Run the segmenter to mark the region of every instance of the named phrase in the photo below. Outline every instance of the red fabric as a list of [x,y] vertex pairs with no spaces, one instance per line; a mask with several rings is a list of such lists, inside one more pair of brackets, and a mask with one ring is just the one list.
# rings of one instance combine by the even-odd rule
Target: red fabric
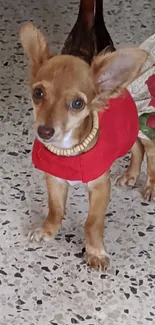
[[85,183],[98,178],[108,170],[116,159],[126,154],[130,150],[138,135],[139,125],[136,106],[130,94],[127,92],[125,96],[116,99],[112,99],[109,104],[109,108],[99,114],[100,134],[99,138],[95,146],[87,152],[77,156],[68,157],[58,156],[52,153],[45,148],[43,144],[36,139],[33,146],[32,159],[35,167],[47,173],[60,178],[71,181],[77,181],[79,180]]

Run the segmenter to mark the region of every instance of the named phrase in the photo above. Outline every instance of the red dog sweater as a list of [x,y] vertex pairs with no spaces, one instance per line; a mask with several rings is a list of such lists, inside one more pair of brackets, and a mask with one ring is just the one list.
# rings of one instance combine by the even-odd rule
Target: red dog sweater
[[34,143],[32,154],[32,160],[35,167],[44,172],[52,175],[56,177],[70,181],[82,181],[83,183],[87,183],[103,175],[111,166],[116,159],[125,155],[131,148],[137,138],[139,129],[139,124],[136,105],[130,94],[127,91],[126,94],[119,98],[110,100],[108,109],[99,113],[99,128],[100,132],[98,140],[95,146],[87,152],[76,156],[66,157],[56,155],[46,149],[44,145],[36,139]]

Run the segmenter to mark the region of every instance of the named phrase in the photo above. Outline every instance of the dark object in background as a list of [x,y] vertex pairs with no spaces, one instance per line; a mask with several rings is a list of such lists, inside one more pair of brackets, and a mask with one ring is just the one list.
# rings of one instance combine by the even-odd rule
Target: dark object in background
[[103,16],[103,0],[81,0],[80,5],[78,17],[76,22],[65,42],[61,54],[68,54],[80,57],[90,64],[94,55],[96,55],[103,50],[107,49],[110,51],[115,51],[114,45],[112,40],[106,28]]

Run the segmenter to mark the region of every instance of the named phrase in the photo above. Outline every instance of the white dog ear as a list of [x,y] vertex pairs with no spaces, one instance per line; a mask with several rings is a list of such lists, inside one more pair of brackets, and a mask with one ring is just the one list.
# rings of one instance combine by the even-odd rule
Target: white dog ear
[[92,76],[95,86],[98,97],[102,98],[103,100],[118,97],[121,93],[131,82],[137,78],[140,73],[143,66],[148,57],[148,53],[142,49],[134,48],[129,48],[127,49],[122,49],[115,52],[105,54],[97,56],[93,61],[91,66],[91,70]]

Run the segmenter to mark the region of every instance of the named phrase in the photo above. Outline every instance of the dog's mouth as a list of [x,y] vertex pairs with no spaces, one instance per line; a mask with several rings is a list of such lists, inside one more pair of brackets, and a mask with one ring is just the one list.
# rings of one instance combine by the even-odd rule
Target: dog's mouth
[[51,145],[58,148],[69,148],[76,144],[74,140],[72,138],[72,132],[70,131],[65,133],[60,130],[55,130],[52,136],[51,137],[49,132],[49,137],[47,134],[43,135],[39,133],[37,128],[36,132],[36,136],[38,140],[46,146],[47,145]]
[[62,132],[57,132],[54,127],[48,126],[44,125],[46,124],[40,124],[40,125],[36,127],[35,132],[36,132],[36,136],[40,142],[44,143],[48,143],[53,144],[59,142],[59,141],[61,137],[60,133]]
[[48,138],[43,138],[39,136],[38,132],[36,130],[36,136],[39,141],[44,144],[49,144],[57,146],[59,146],[60,143],[61,145],[61,138],[59,137],[54,136],[47,139]]
[[37,132],[36,133],[36,137],[39,141],[43,143],[52,144],[52,139],[44,139],[39,136]]

